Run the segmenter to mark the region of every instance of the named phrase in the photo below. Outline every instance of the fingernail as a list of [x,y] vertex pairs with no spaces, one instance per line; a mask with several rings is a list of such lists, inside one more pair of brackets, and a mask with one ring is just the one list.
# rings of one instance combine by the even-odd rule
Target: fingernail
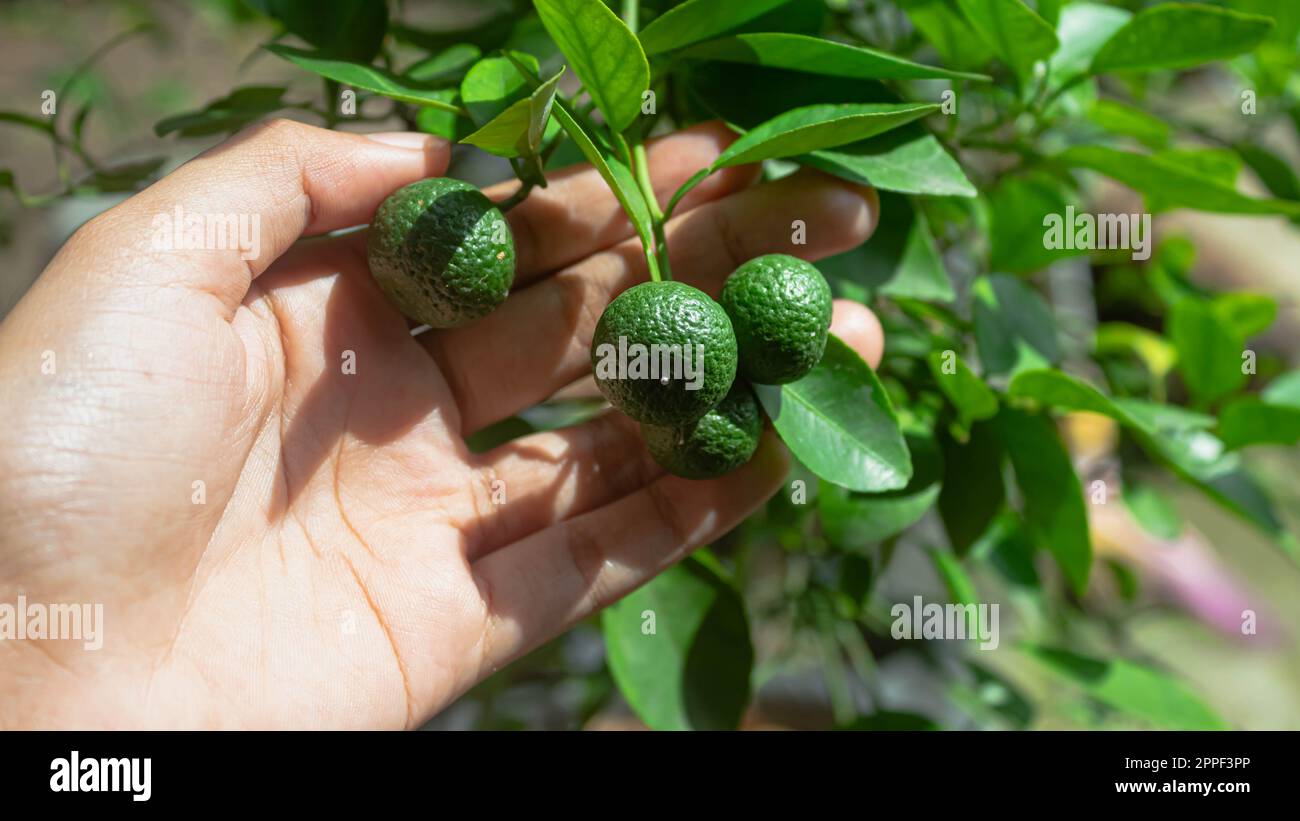
[[368,139],[380,143],[406,149],[426,151],[431,147],[433,139],[432,135],[416,132],[382,132],[365,135]]

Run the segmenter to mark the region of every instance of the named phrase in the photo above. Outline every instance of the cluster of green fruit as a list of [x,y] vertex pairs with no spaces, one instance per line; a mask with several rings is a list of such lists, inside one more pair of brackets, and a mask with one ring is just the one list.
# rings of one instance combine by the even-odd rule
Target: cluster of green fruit
[[[813,265],[794,257],[772,253],[743,263],[726,281],[718,302],[694,287],[675,281],[649,281],[626,290],[608,305],[595,330],[591,348],[597,386],[614,407],[641,423],[643,437],[656,462],[673,474],[696,479],[723,475],[750,460],[762,435],[763,415],[749,383],[777,385],[801,379],[822,359],[831,318],[831,291],[825,279]],[[515,249],[506,221],[499,209],[471,184],[448,178],[430,178],[401,188],[382,203],[372,221],[367,253],[372,276],[405,316],[436,328],[457,327],[486,315],[505,300],[514,277]],[[652,377],[606,372],[597,366],[598,350],[670,350],[689,357],[695,351],[700,378],[687,378],[682,369]]]
[[[755,452],[762,430],[762,413],[749,383],[780,385],[800,379],[815,367],[824,353],[833,303],[827,281],[813,265],[789,255],[770,254],[747,261],[728,277],[718,302],[694,287],[676,281],[646,282],[628,289],[611,302],[598,322],[591,348],[597,386],[614,407],[641,423],[642,436],[656,462],[673,474],[697,480],[722,475],[743,465]],[[626,374],[605,375],[596,367],[600,350],[621,344],[626,348],[702,351],[703,379],[689,380],[664,374],[657,379],[629,379]]]

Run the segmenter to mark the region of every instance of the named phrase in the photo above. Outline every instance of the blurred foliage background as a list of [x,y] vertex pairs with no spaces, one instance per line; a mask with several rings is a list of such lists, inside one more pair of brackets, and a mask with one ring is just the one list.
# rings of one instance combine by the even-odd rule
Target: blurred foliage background
[[[803,473],[817,517],[782,496],[711,549],[742,591],[754,657],[743,727],[1128,728],[1151,724],[1089,686],[1086,668],[1064,678],[1017,646],[1045,634],[1078,653],[1131,658],[1184,684],[1230,727],[1300,730],[1300,570],[1279,544],[1167,475],[1147,474],[1133,484],[1144,532],[1093,523],[1098,562],[1084,597],[1064,592],[1055,567],[1018,541],[1014,524],[980,533],[959,565],[942,548],[950,538],[933,508],[901,532],[878,537],[879,509],[859,520],[844,493]],[[0,317],[8,311],[75,227],[249,120],[274,114],[350,130],[393,129],[418,125],[386,100],[363,95],[358,117],[337,118],[318,78],[260,50],[263,44],[286,37],[282,27],[241,0],[10,1],[0,4],[0,110],[18,116],[0,117],[0,164],[9,192],[0,192]],[[1300,365],[1300,233],[1286,217],[1249,217],[1174,210],[1156,215],[1157,254],[1146,264],[1103,255],[1017,260],[1020,249],[1041,245],[1036,196],[1059,197],[1030,177],[1006,184],[1007,154],[969,141],[954,149],[981,194],[973,210],[936,197],[924,206],[962,305],[969,305],[972,251],[950,226],[1001,218],[986,252],[1008,270],[1039,269],[1063,345],[1072,352],[1091,348],[1098,372],[1114,387],[1142,381],[1164,348],[1153,344],[1143,363],[1141,340],[1098,337],[1099,325],[1160,330],[1160,285],[1256,295],[1277,315],[1250,335],[1262,381]],[[1089,108],[1091,120],[1140,141],[1162,141],[1160,126],[1172,122],[1208,147],[1221,143],[1222,112],[1238,108],[1243,85],[1290,108],[1291,114],[1228,136],[1265,147],[1287,170],[1300,166],[1300,97],[1292,39],[1227,63],[1119,83],[1130,104]],[[579,627],[490,679],[430,723],[433,728],[622,728],[642,725],[610,677],[601,625],[599,619]],[[959,69],[983,64],[973,48],[938,49],[930,11],[953,13],[946,0],[800,2],[794,4],[835,36]],[[510,2],[392,2],[384,58],[399,66],[441,52],[457,38],[437,34],[489,24],[511,27],[517,43],[535,42],[537,26]],[[928,601],[1000,602],[1002,639],[997,650],[982,651],[963,641],[894,641],[883,613],[918,594]],[[1300,456],[1294,447],[1259,446],[1247,450],[1249,473],[1271,494],[1277,515],[1291,533],[1300,521]],[[1102,418],[1074,414],[1064,427],[1084,483],[1128,445]],[[887,194],[881,228],[862,258],[830,260],[823,268],[842,294],[870,297],[841,266],[871,265],[871,247],[887,249],[908,231],[906,204]],[[921,303],[883,312],[889,334],[883,376],[905,371]],[[1139,195],[1099,177],[1071,196],[1091,212],[1143,211]],[[505,161],[459,147],[450,174],[482,185],[511,175]],[[46,90],[57,91],[60,132],[73,138],[61,147],[21,117],[49,121],[40,108]],[[524,428],[560,424],[584,408],[558,403],[524,416]],[[1240,175],[1239,188],[1254,197],[1270,195],[1269,165],[1263,160]],[[174,118],[197,112],[241,88],[255,88],[226,117]],[[1258,635],[1240,635],[1238,603],[1259,613]],[[1007,103],[991,93],[969,102],[972,119]],[[1020,132],[1013,126],[987,135],[1008,144]],[[1218,4],[1267,12],[1268,1]],[[740,76],[737,95],[764,93]],[[1045,15],[1069,3],[1029,2]],[[1163,523],[1183,540],[1153,538]],[[1017,210],[1029,212],[1028,222],[1006,228]],[[1172,399],[1190,401],[1175,375]],[[1147,2],[1111,4],[1135,12]],[[712,609],[700,618],[731,618]]]

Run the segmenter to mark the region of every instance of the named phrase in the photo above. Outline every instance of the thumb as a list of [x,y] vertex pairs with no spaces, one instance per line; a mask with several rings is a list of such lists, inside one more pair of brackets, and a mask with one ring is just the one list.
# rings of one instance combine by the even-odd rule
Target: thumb
[[59,256],[95,260],[98,264],[50,265],[60,277],[93,276],[110,288],[115,268],[133,285],[179,286],[217,297],[228,318],[241,302],[251,282],[301,236],[322,233],[367,222],[383,198],[402,185],[445,172],[450,152],[446,142],[426,134],[408,133],[365,135],[336,132],[286,120],[275,120],[251,127],[202,154],[137,195],[91,221],[76,234]]

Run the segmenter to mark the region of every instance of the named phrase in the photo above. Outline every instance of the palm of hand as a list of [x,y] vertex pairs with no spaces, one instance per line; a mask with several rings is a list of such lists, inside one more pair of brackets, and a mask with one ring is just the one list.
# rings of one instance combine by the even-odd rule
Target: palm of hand
[[[54,599],[105,603],[107,636],[102,656],[35,642],[14,652],[13,671],[53,672],[68,694],[91,685],[103,696],[46,723],[208,726],[414,726],[493,670],[638,585],[693,547],[730,527],[774,490],[783,475],[782,455],[769,443],[748,467],[722,480],[693,483],[659,475],[626,419],[614,413],[575,428],[530,436],[478,457],[467,452],[462,435],[538,401],[583,375],[593,321],[612,294],[645,276],[612,201],[592,200],[600,182],[588,171],[573,174],[511,214],[521,248],[520,291],[499,311],[471,328],[414,337],[366,274],[362,234],[299,243],[250,283],[207,269],[198,287],[150,290],[147,311],[125,310],[120,280],[109,297],[36,333],[33,310],[0,328],[0,342],[33,349],[53,335],[70,355],[76,398],[56,381],[27,378],[32,393],[0,446],[10,485],[0,515],[10,534],[0,558],[16,585]],[[743,233],[725,226],[773,206],[816,208],[844,230],[805,253],[822,255],[859,241],[869,228],[858,196],[807,178],[724,198],[749,181],[731,173],[700,187],[675,221],[674,260],[693,263],[702,287],[716,291],[735,256],[772,251],[771,231],[759,222]],[[90,252],[150,211],[97,220],[59,256],[27,301],[47,300],[85,265]],[[719,151],[720,132],[708,130],[661,144],[662,185],[670,190]],[[363,212],[399,184],[441,167],[412,170],[370,176]],[[309,192],[308,231],[357,222],[353,212],[322,218],[322,197]],[[719,225],[733,233],[722,248],[701,246],[699,239]],[[78,502],[59,502],[51,476],[75,486]],[[0,723],[31,724],[18,699]]]

